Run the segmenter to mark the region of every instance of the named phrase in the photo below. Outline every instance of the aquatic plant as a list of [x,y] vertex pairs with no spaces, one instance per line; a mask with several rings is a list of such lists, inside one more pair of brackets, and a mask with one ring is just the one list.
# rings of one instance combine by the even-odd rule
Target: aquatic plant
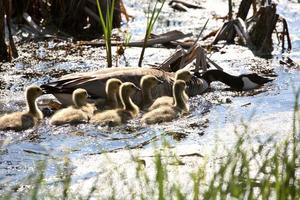
[[104,33],[104,37],[105,43],[106,53],[107,65],[108,67],[112,67],[112,55],[111,40],[113,25],[113,20],[115,4],[115,0],[112,0],[106,1],[106,12],[104,17],[104,15],[101,8],[101,3],[100,5],[99,0],[96,0],[99,16],[100,23]]
[[[154,25],[158,18],[159,14],[160,14],[165,2],[165,0],[160,0],[162,1],[156,0],[154,5],[151,11],[151,3],[149,3],[147,13],[147,22],[146,29],[143,46],[142,49],[139,60],[138,66],[141,67],[146,47],[147,46],[147,42],[153,29]],[[158,4],[158,3],[160,2],[160,8]],[[151,0],[150,2],[152,2]]]

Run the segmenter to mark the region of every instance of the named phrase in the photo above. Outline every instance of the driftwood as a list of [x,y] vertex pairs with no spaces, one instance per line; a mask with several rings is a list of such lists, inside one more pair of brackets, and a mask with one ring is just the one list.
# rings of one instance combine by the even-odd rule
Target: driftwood
[[[148,39],[147,46],[148,47],[159,44],[165,44],[169,45],[171,41],[172,42],[176,42],[176,40],[177,40],[192,36],[192,33],[185,34],[179,31],[178,31],[174,30],[176,31],[171,31],[163,34],[157,35],[152,34],[152,38]],[[141,41],[131,42],[125,44],[123,41],[112,41],[111,44],[113,46],[120,46],[120,45],[132,47],[143,47],[144,42],[142,39]],[[81,41],[80,40],[79,45],[89,45],[94,47],[105,46],[105,42],[104,41],[98,42],[85,41]]]
[[171,0],[169,3],[170,6],[172,3],[179,3],[183,5],[188,8],[197,9],[202,9],[204,8],[200,6],[200,5],[185,1],[181,0]]
[[221,67],[207,57],[206,52],[200,45],[196,44],[192,45],[188,51],[186,51],[180,47],[178,47],[174,54],[173,54],[168,58],[160,65],[156,68],[162,69],[160,70],[171,72],[176,72],[176,71],[185,67],[189,64],[194,60],[196,60],[195,66],[194,73],[199,73],[200,68],[204,72],[207,70],[208,66],[208,62],[210,63],[214,66],[219,70],[223,70]]
[[261,7],[257,14],[252,18],[255,22],[255,24],[250,28],[249,33],[251,40],[254,46],[255,53],[258,55],[266,56],[264,55],[270,55],[273,50],[273,47],[272,34],[275,28],[279,16],[276,12],[276,6],[275,4],[271,4],[270,6]]
[[[16,48],[13,39],[11,29],[11,14],[10,1],[8,0],[2,0],[0,3],[0,61],[11,61],[13,57],[14,58],[18,57],[17,49]],[[5,42],[5,19],[4,15],[6,15],[6,24],[8,31],[9,45],[7,46]]]
[[4,61],[8,61],[9,59],[7,50],[7,46],[5,42],[5,36],[4,19],[5,12],[4,7],[4,1],[0,1],[0,62]]
[[[242,40],[244,45],[248,46],[256,55],[261,56],[269,56],[273,50],[273,46],[272,35],[276,27],[276,25],[279,20],[279,16],[276,12],[276,4],[271,4],[265,3],[265,6],[261,6],[259,10],[250,19],[246,20],[249,10],[251,6],[254,2],[253,0],[242,0],[237,15],[236,19],[230,20],[223,25],[218,31],[215,35],[212,44],[217,44],[220,40],[224,40],[228,43],[233,43],[237,35]],[[283,24],[282,41],[281,40],[283,50],[285,46],[285,38],[286,38],[288,45],[287,49],[290,50],[292,49],[288,31],[288,27],[285,19],[281,19]],[[215,32],[211,32],[205,39],[209,37],[214,35]]]
[[168,5],[175,10],[181,11],[183,12],[187,12],[189,8],[196,9],[202,9],[204,8],[196,4],[180,0],[171,0]]

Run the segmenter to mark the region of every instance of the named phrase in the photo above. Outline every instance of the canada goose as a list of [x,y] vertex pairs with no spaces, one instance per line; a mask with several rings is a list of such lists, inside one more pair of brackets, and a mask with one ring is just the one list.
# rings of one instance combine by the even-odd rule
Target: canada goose
[[141,107],[144,109],[142,110],[148,109],[149,106],[152,105],[153,101],[152,95],[152,91],[151,90],[160,83],[164,83],[153,75],[146,75],[142,77],[140,82],[140,86],[142,90],[142,97],[143,101]]
[[174,103],[171,105],[164,105],[155,109],[150,111],[143,116],[141,120],[142,123],[151,124],[159,123],[164,122],[171,121],[176,118],[177,118],[179,114],[186,113],[190,110],[189,109],[187,102],[184,96],[184,91],[186,87],[185,81],[181,80],[176,80],[173,87],[173,93]]
[[[51,82],[47,84],[41,86],[46,92],[52,94],[65,106],[72,105],[71,96],[72,91],[77,88],[83,88],[87,90],[92,100],[93,99],[106,98],[105,88],[105,84],[108,79],[113,78],[117,78],[124,82],[131,82],[135,84],[135,85],[139,85],[142,77],[146,75],[153,75],[163,82],[152,89],[152,93],[154,100],[158,97],[165,96],[172,96],[172,86],[175,79],[176,74],[172,72],[166,72],[158,69],[150,68],[124,67],[117,68],[107,68],[92,72],[88,72],[71,74],[61,77],[58,81]],[[193,76],[191,80],[187,82],[187,94],[190,96],[194,96],[203,92],[203,81],[197,77]],[[141,92],[138,92],[131,97],[136,104],[140,106],[143,102]]]
[[23,130],[28,129],[36,125],[37,122],[43,118],[43,115],[36,103],[36,99],[43,94],[43,92],[41,88],[37,86],[30,86],[26,89],[25,96],[27,104],[27,111],[20,112],[16,112],[9,114],[5,114],[4,116],[0,117],[0,130],[12,130],[19,131]]
[[120,88],[120,94],[121,100],[123,107],[121,108],[109,110],[97,113],[91,118],[90,122],[94,124],[107,125],[113,126],[120,125],[128,120],[133,118],[137,116],[139,112],[139,107],[133,103],[132,99],[131,101],[131,96],[135,93],[140,90],[140,89],[136,87],[133,83],[127,82],[123,83]]
[[220,70],[208,70],[200,76],[199,77],[207,82],[208,86],[211,82],[218,81],[219,81],[229,86],[234,89],[239,90],[249,90],[257,88],[268,82],[272,81],[272,79],[262,77],[255,73],[249,74],[243,74],[238,76],[234,76]]
[[[158,98],[157,98],[149,108],[149,110],[153,110],[161,106],[166,105],[172,105],[174,102],[174,98],[171,96],[163,96]],[[186,82],[191,80],[190,79],[192,78],[192,74],[187,70],[181,69],[177,71],[175,75],[175,81],[178,80],[182,80]],[[183,94],[183,98],[187,101],[188,100],[188,96],[184,90]]]
[[74,91],[72,95],[73,103],[75,105],[64,108],[55,113],[50,120],[50,124],[55,125],[72,124],[83,123],[88,121],[94,110],[94,108],[91,104],[87,104],[87,99],[88,95],[86,90],[84,89],[79,88]]
[[105,91],[106,93],[106,98],[104,99],[96,100],[95,104],[99,110],[104,110],[113,109],[117,108],[122,107],[119,96],[119,89],[122,83],[119,79],[113,78],[112,78],[108,80],[107,79]]

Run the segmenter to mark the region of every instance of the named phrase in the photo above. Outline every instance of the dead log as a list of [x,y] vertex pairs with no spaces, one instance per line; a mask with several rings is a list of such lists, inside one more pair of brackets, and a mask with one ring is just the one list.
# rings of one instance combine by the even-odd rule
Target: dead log
[[18,56],[17,50],[12,36],[11,25],[11,5],[9,0],[5,0],[4,3],[5,10],[6,16],[6,23],[8,31],[9,41],[9,54],[10,58],[17,58]]
[[[153,35],[152,33],[152,38],[148,39],[147,46],[148,47],[158,44],[167,44],[170,42],[176,42],[176,40],[177,40],[192,36],[192,33],[185,34],[179,31],[175,31],[172,31],[158,35]],[[120,45],[132,47],[143,47],[143,45],[144,41],[142,40],[143,41],[130,42],[126,44],[122,41],[112,41],[111,44],[113,46],[120,46]],[[88,45],[96,47],[103,46],[105,46],[105,42],[104,41],[100,42],[82,41],[78,43],[80,44],[78,45]]]
[[249,11],[252,3],[253,3],[254,0],[242,0],[242,2],[240,4],[239,9],[237,14],[237,18],[238,17],[245,21],[247,17]]
[[172,3],[178,3],[183,5],[188,8],[197,9],[202,9],[204,8],[200,6],[200,5],[185,1],[181,0],[171,0],[169,3],[170,6]]
[[261,7],[254,18],[253,19],[255,20],[255,24],[253,25],[249,31],[249,33],[252,43],[254,46],[254,50],[257,55],[265,56],[266,55],[270,55],[273,50],[273,47],[272,34],[275,28],[279,16],[276,12],[276,6],[275,4],[271,4],[270,6]]
[[5,42],[5,36],[4,17],[5,19],[4,1],[0,1],[0,62],[4,62],[9,60],[9,58],[7,50],[7,46]]

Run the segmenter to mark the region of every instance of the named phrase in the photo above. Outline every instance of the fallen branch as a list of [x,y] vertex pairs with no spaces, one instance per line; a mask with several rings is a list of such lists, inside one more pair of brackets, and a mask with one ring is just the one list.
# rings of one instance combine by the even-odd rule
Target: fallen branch
[[197,9],[202,9],[204,8],[196,4],[188,2],[186,2],[182,0],[171,0],[169,3],[170,6],[172,3],[178,3],[183,5],[188,8]]
[[[173,31],[159,35],[156,35],[155,38],[152,38],[148,39],[147,46],[148,47],[159,44],[163,44],[176,41],[177,40],[192,36],[192,33],[185,34],[179,31]],[[122,41],[112,41],[111,44],[113,46],[118,46],[122,45],[132,47],[143,47],[144,41],[142,40],[143,41],[132,42],[126,43]],[[105,46],[105,42],[104,41],[98,42],[85,41],[81,41],[80,40],[79,45],[87,45],[95,47],[104,46]]]

